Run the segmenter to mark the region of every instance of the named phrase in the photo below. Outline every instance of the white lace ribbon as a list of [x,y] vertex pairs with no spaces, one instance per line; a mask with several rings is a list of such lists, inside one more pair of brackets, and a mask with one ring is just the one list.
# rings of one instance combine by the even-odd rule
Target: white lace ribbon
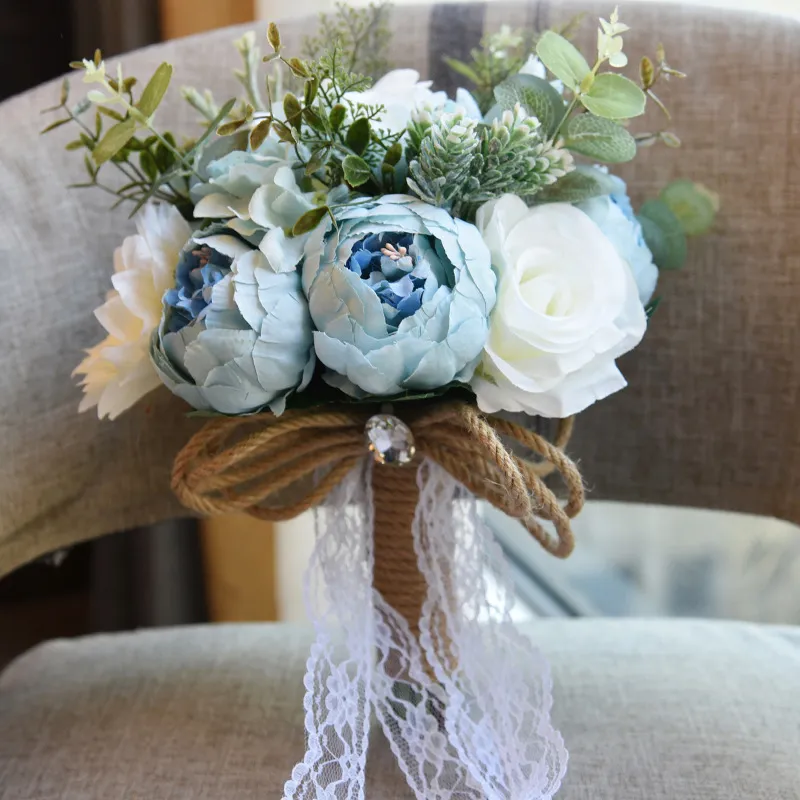
[[514,627],[509,613],[514,602],[512,584],[500,549],[479,515],[476,498],[433,461],[425,460],[417,471],[420,494],[413,530],[419,567],[429,585],[417,642],[404,619],[392,609],[372,586],[372,554],[373,510],[369,462],[364,462],[347,477],[317,512],[317,541],[306,576],[306,602],[317,633],[307,664],[304,701],[307,750],[284,787],[284,799],[345,800],[363,798],[370,717],[374,711],[417,800],[549,800],[560,787],[568,757],[561,737],[550,721],[552,690],[548,665],[540,653]]

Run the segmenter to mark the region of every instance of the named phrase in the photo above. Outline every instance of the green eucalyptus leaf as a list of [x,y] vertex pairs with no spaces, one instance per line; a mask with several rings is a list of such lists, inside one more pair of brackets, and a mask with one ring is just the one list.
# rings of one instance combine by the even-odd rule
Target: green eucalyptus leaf
[[660,295],[651,300],[645,307],[645,313],[648,320],[650,320],[663,299]]
[[53,122],[48,125],[40,131],[40,134],[44,134],[70,122],[70,118],[63,118],[65,119],[60,119]]
[[299,130],[302,120],[302,107],[297,97],[290,92],[287,92],[284,98],[283,105],[286,121],[295,128]]
[[546,81],[531,75],[519,74],[512,77],[495,87],[494,94],[495,98],[502,109],[513,109],[516,103],[520,103],[530,116],[536,116],[547,136],[552,136],[558,127],[565,113],[565,104],[560,94]]
[[112,108],[104,105],[101,105],[97,107],[99,113],[109,117],[117,121],[122,121],[126,118],[122,114]]
[[348,148],[358,155],[363,154],[369,144],[370,138],[370,125],[367,117],[358,117],[349,127],[345,138],[345,142]]
[[646,96],[639,86],[624,76],[613,73],[602,73],[597,75],[586,93],[580,95],[580,101],[589,111],[597,116],[612,119],[626,119],[644,114],[646,102]]
[[272,124],[272,118],[269,117],[262,120],[254,126],[249,135],[249,144],[252,151],[257,150],[261,145],[269,134]]
[[481,83],[481,79],[480,78],[472,67],[460,60],[448,57],[444,57],[444,62],[453,70],[477,85]]
[[[237,101],[232,98],[227,101],[219,111],[217,115],[209,124],[204,132],[186,154],[187,158],[200,151],[205,144],[210,138],[224,119],[228,116]],[[145,146],[150,146],[150,140],[145,140]]]
[[310,210],[302,215],[295,224],[292,230],[292,236],[298,236],[307,233],[313,230],[330,211],[329,206],[321,206]]
[[301,78],[307,78],[311,76],[308,68],[302,60],[296,57],[294,57],[289,59],[285,62],[295,76]]
[[173,68],[169,63],[163,62],[156,70],[143,91],[139,100],[136,106],[144,116],[149,118],[156,110],[164,96],[169,85],[172,76]]
[[645,241],[653,256],[653,260],[659,269],[668,270],[676,270],[681,268],[685,261],[687,253],[686,237],[680,222],[668,206],[660,200],[650,200],[644,203],[637,216],[642,227],[642,231]]
[[295,139],[289,127],[279,120],[273,120],[273,129],[276,133],[280,141],[292,144],[295,143]]
[[325,125],[323,120],[317,112],[312,107],[305,107],[303,110],[303,118],[311,128],[318,132],[325,133]]
[[308,177],[323,167],[327,160],[330,151],[328,147],[322,147],[313,153],[305,168],[305,173]]
[[635,157],[637,151],[636,140],[626,129],[614,121],[585,113],[572,117],[567,126],[565,146],[575,152],[604,163],[621,163],[629,161]]
[[609,194],[616,188],[612,178],[601,170],[594,167],[580,166],[568,173],[553,184],[542,189],[533,197],[536,203],[562,202],[571,203],[577,203],[595,197]]
[[275,52],[278,52],[281,48],[281,38],[279,30],[277,26],[274,22],[270,22],[267,31],[267,38],[269,43]]
[[364,184],[371,178],[372,174],[371,170],[367,162],[359,156],[349,155],[342,162],[345,181],[354,188]]
[[668,206],[679,221],[685,234],[689,236],[699,235],[709,230],[713,224],[719,205],[719,199],[717,195],[704,187],[689,180],[678,180],[671,183],[662,190],[659,199]]
[[109,129],[95,147],[93,153],[93,157],[97,165],[103,164],[119,152],[135,134],[136,124],[133,119],[128,119],[119,123]]
[[153,155],[149,150],[142,150],[139,155],[139,161],[141,169],[150,180],[151,182],[155,180],[159,173],[159,168]]
[[569,88],[575,90],[592,70],[581,53],[567,39],[552,31],[547,31],[540,38],[536,47],[536,54],[546,67]]
[[334,132],[338,131],[344,121],[347,111],[345,106],[341,104],[335,104],[331,110],[329,116],[329,121]]
[[383,162],[386,165],[393,167],[399,162],[402,156],[403,150],[402,144],[398,141],[393,144],[387,149]]
[[220,136],[227,136],[236,132],[245,124],[246,120],[242,119],[237,119],[224,123],[217,128],[217,134]]
[[317,78],[312,78],[307,80],[304,86],[304,101],[306,106],[312,105],[316,97],[319,85]]

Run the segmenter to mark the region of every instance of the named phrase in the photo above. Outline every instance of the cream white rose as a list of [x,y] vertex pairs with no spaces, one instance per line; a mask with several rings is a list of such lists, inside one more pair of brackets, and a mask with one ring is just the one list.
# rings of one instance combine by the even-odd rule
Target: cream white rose
[[497,303],[490,319],[490,331],[484,355],[471,384],[483,412],[516,411],[558,418],[572,415],[627,385],[614,360],[637,345],[645,333],[646,319],[631,270],[596,224],[585,213],[568,204],[554,203],[529,208],[518,196],[505,195],[480,207],[476,222],[491,252],[493,265],[499,276]]

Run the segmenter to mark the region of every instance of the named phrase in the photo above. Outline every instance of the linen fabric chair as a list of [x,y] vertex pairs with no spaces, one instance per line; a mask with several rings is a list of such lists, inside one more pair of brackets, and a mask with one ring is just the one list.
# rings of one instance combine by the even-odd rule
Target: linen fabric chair
[[[693,244],[685,271],[661,276],[664,298],[642,346],[622,362],[631,387],[581,415],[571,452],[579,458],[594,497],[715,507],[800,519],[800,432],[796,418],[800,389],[798,306],[800,299],[800,114],[792,102],[800,92],[800,28],[786,20],[744,13],[649,3],[625,7],[627,53],[651,53],[663,39],[671,63],[689,73],[688,84],[662,92],[674,115],[685,150],[655,149],[620,170],[637,201],[654,194],[671,179],[687,175],[721,193],[722,212],[713,233]],[[181,403],[163,390],[112,424],[76,412],[79,394],[69,373],[101,333],[91,314],[109,286],[112,250],[132,228],[124,210],[108,213],[102,195],[66,190],[80,175],[80,161],[63,152],[65,129],[38,140],[42,108],[52,104],[59,85],[55,81],[0,105],[0,192],[3,346],[0,352],[0,575],[46,552],[119,529],[148,524],[182,514],[167,480],[173,456],[200,423],[187,417]],[[302,673],[310,636],[303,628],[276,625],[207,627],[97,637],[45,644],[20,658],[0,679],[0,798],[275,798],[303,750]],[[571,766],[559,797],[565,800],[673,800],[770,800],[795,798],[800,784],[800,633],[794,629],[726,623],[582,620],[537,622],[526,629],[550,657],[556,682],[554,716],[571,752]],[[567,3],[481,4],[406,7],[396,10],[389,56],[395,66],[413,66],[443,89],[457,85],[440,54],[465,55],[485,31],[503,24],[548,27],[582,10],[607,16],[607,6],[571,0]],[[151,47],[123,59],[129,73],[148,74],[164,59],[176,65],[177,80],[212,87],[219,97],[234,92],[232,40],[245,30],[231,29]],[[411,796],[377,732],[371,747],[370,800],[392,800]],[[159,120],[189,135],[194,113],[176,99],[174,87]],[[283,39],[294,47],[313,25],[303,19],[281,25]],[[593,25],[585,25],[582,44],[592,47]]]

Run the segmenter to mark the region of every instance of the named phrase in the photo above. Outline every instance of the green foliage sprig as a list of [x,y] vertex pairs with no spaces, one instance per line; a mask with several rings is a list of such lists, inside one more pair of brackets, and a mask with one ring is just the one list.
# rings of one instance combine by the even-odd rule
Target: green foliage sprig
[[[499,31],[487,34],[482,39],[479,47],[471,50],[469,62],[444,56],[444,61],[452,69],[472,83],[472,93],[482,113],[486,114],[495,103],[495,89],[508,79],[518,73],[526,61],[540,35],[538,31],[528,31],[503,24]],[[581,13],[554,30],[568,40],[574,34],[585,15]]]
[[372,2],[364,8],[353,7],[343,2],[337,2],[333,14],[319,14],[319,35],[305,38],[303,55],[308,62],[318,61],[326,55],[335,43],[340,52],[347,55],[341,66],[350,73],[363,74],[375,80],[388,70],[389,65],[385,55],[391,36],[388,23],[390,6],[388,2]]
[[[172,74],[172,66],[164,62],[157,68],[137,99],[133,92],[139,81],[134,77],[123,77],[120,66],[115,77],[109,77],[99,49],[92,59],[71,63],[72,68],[83,71],[83,81],[97,87],[75,106],[69,106],[70,83],[66,78],[62,84],[59,104],[44,111],[59,111],[66,114],[44,128],[42,133],[47,133],[67,124],[74,124],[79,130],[78,138],[65,145],[68,150],[85,150],[84,159],[87,181],[73,185],[74,189],[96,187],[115,197],[114,207],[126,202],[133,204],[132,215],[152,198],[176,205],[187,216],[191,216],[192,204],[188,190],[188,178],[195,173],[195,164],[203,146],[216,126],[217,119],[198,140],[179,145],[171,132],[158,130],[154,124],[154,116],[168,88]],[[116,169],[119,177],[113,186],[105,180],[107,164]],[[220,120],[231,110],[232,101],[217,114]],[[92,106],[95,110],[93,125],[86,120]]]

